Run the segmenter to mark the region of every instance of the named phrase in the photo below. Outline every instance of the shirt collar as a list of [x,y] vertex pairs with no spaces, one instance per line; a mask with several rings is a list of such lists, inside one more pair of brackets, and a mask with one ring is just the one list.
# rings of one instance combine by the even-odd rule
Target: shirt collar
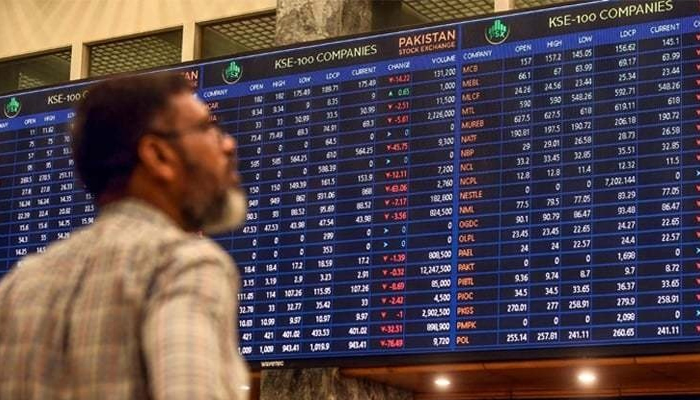
[[128,197],[123,199],[111,202],[105,205],[100,208],[100,215],[105,217],[113,215],[125,215],[162,227],[171,227],[182,230],[168,215],[161,210],[145,201],[132,197]]

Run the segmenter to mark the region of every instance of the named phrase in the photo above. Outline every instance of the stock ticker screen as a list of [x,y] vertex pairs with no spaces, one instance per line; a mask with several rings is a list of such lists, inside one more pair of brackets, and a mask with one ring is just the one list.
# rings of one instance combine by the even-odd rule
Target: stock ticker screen
[[[645,345],[696,344],[700,341],[700,1],[659,0],[631,2],[599,1],[320,43],[174,67],[193,81],[216,121],[239,142],[239,161],[250,205],[244,229],[215,239],[234,256],[242,275],[238,298],[240,353],[263,366],[372,356],[445,354],[465,356],[520,349],[605,348],[627,344]],[[21,257],[38,252],[96,218],[96,207],[75,178],[68,129],[76,101],[85,96],[89,81],[0,97],[0,271],[9,271]]]

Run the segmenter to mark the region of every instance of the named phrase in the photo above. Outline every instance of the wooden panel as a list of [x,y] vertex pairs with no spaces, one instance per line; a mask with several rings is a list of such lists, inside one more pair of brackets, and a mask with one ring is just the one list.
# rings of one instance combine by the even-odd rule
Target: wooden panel
[[[686,355],[644,357],[550,360],[456,364],[370,368],[346,368],[341,371],[346,376],[373,380],[413,391],[417,400],[506,399],[516,398],[599,397],[607,397],[662,394],[700,394],[700,380],[697,375],[700,370],[700,355],[688,354]],[[589,387],[582,386],[577,379],[578,373],[584,369],[594,371],[598,376],[597,382]],[[438,389],[433,382],[436,376],[445,376],[453,383],[445,390]]]

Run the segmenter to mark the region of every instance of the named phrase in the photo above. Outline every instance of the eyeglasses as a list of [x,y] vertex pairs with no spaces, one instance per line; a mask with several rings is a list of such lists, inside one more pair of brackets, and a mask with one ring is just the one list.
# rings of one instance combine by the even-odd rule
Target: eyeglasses
[[166,131],[152,130],[150,133],[165,139],[171,139],[173,140],[178,139],[188,134],[203,134],[201,135],[215,133],[219,143],[223,142],[225,139],[230,137],[227,133],[223,131],[219,125],[214,121],[209,120],[198,124],[188,130],[178,131],[174,130],[170,131]]

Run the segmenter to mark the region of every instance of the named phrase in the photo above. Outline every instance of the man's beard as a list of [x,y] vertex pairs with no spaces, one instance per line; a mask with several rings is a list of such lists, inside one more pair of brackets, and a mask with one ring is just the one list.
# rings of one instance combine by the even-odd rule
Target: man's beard
[[[244,224],[247,211],[247,202],[244,190],[236,188],[216,188],[212,194],[208,195],[206,190],[201,190],[203,186],[214,181],[201,166],[188,157],[186,152],[178,146],[178,152],[183,162],[189,182],[194,184],[187,185],[181,201],[180,211],[185,229],[189,231],[203,231],[207,234],[212,235],[234,230]],[[228,168],[233,169],[232,164]]]
[[232,188],[227,190],[220,218],[210,220],[204,223],[201,228],[203,232],[209,235],[213,235],[235,230],[245,224],[247,212],[247,199],[245,193],[242,189],[236,189]]
[[205,226],[213,223],[219,220],[223,216],[226,200],[226,192],[217,193],[206,199],[202,198],[202,193],[197,193],[196,188],[189,186],[181,203],[181,213],[185,229],[189,231],[196,231],[201,230]]
[[189,157],[187,152],[178,145],[175,146],[184,165],[187,184],[182,195],[180,205],[180,212],[185,230],[192,231],[196,231],[201,230],[203,226],[219,219],[223,214],[226,198],[226,188],[208,188],[214,181],[205,170],[202,166]]

